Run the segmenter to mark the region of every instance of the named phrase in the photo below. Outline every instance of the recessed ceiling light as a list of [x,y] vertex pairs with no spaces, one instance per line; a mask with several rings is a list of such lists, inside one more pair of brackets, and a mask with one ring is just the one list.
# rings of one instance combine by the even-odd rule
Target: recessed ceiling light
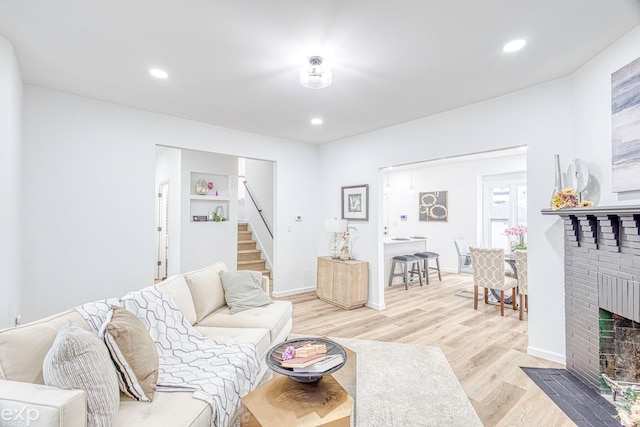
[[509,53],[517,51],[521,49],[526,45],[526,41],[523,39],[518,39],[511,41],[504,45],[503,50],[504,52],[508,52]]
[[149,72],[151,75],[155,77],[160,79],[164,79],[168,78],[168,73],[165,71],[161,69],[150,69]]
[[311,124],[315,125],[319,125],[323,123],[323,119],[319,118],[312,118],[311,120]]

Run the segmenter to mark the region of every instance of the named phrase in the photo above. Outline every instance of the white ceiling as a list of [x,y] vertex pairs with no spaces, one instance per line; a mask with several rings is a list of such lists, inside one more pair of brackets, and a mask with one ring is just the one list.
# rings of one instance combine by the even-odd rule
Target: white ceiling
[[[640,24],[640,0],[313,0],[0,0],[0,32],[14,45],[24,82],[137,108],[265,135],[312,143],[321,143],[389,126],[508,93],[570,74],[616,40]],[[333,71],[333,86],[320,90],[305,89],[298,84],[298,73],[308,55],[321,54]],[[527,38],[527,47],[513,55],[501,52],[502,45],[515,38]],[[163,81],[149,77],[148,68],[164,68],[171,76]],[[308,122],[313,117],[323,117],[324,125],[314,126]]]

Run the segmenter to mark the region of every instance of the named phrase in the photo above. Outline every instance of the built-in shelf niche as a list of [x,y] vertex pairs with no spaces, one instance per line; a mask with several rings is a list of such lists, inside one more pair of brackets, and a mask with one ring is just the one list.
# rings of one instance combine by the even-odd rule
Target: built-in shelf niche
[[[221,206],[223,212],[222,216],[227,219],[229,218],[230,197],[229,192],[230,177],[226,175],[196,172],[190,172],[190,190],[189,194],[190,218],[190,222],[213,222],[213,215]],[[203,180],[208,183],[212,183],[213,187],[208,190],[207,194],[198,194],[197,189],[199,180]]]

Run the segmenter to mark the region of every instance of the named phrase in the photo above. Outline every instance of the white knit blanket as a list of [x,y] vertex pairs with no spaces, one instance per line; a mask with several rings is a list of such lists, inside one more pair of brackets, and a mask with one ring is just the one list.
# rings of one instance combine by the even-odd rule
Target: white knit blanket
[[157,391],[194,391],[194,397],[205,401],[212,406],[213,412],[212,427],[226,427],[239,408],[240,398],[250,392],[257,379],[259,368],[259,359],[255,344],[236,341],[217,341],[202,337],[185,318],[172,300],[155,286],[150,286],[139,291],[131,292],[120,298],[114,298],[88,303],[75,308],[97,333],[104,322],[111,305],[121,306],[135,314],[147,327],[157,347],[159,359],[159,373]]

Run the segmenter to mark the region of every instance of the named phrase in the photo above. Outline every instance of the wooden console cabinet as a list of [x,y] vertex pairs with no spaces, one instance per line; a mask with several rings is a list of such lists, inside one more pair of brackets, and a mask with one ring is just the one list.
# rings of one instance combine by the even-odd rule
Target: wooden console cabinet
[[355,260],[349,260],[345,261],[328,257],[318,257],[317,280],[317,296],[324,301],[331,303],[345,309],[351,309],[363,306],[368,300],[368,262]]

